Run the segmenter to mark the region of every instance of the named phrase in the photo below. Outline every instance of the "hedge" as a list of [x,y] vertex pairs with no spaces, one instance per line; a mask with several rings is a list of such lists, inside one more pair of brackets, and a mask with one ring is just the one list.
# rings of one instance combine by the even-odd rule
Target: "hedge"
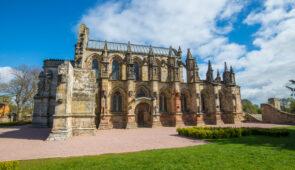
[[278,129],[258,128],[245,128],[221,127],[190,127],[186,128],[177,128],[178,135],[185,136],[201,139],[214,139],[236,137],[253,135],[257,135],[276,136],[278,137],[283,136],[288,136],[289,132],[285,130]]
[[0,170],[15,170],[19,169],[19,161],[10,161],[6,162],[0,162]]
[[32,123],[32,121],[20,121],[18,122],[12,122],[0,123],[0,127],[3,127],[16,126],[24,125]]

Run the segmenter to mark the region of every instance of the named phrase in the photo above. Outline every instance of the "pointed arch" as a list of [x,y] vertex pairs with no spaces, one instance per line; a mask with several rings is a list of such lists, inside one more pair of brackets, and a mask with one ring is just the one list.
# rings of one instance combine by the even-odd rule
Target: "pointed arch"
[[125,105],[126,94],[124,90],[122,88],[118,87],[117,87],[113,89],[110,94],[110,111],[115,113],[118,112],[120,113],[125,111],[124,107]]
[[181,91],[181,99],[180,97],[181,101],[181,110],[183,113],[187,113],[190,112],[190,97],[189,93],[190,94],[188,90],[184,89],[182,90]]
[[120,72],[119,62],[116,60],[115,59],[112,63],[112,69],[111,76],[112,80],[119,80],[119,70]]
[[204,113],[208,113],[209,109],[208,100],[209,96],[208,95],[208,91],[207,89],[203,89],[201,92],[201,111]]
[[139,97],[149,97],[150,96],[150,92],[148,88],[143,85],[142,85],[138,87],[136,91],[136,95],[137,99]]
[[221,112],[224,112],[225,110],[225,99],[224,92],[221,90],[219,90],[218,94],[219,92],[219,107]]
[[170,111],[170,109],[168,109],[172,106],[169,104],[172,104],[168,101],[170,101],[170,98],[171,96],[168,90],[164,88],[163,87],[160,91],[159,98],[159,111],[163,113],[166,113]]
[[110,79],[113,80],[121,80],[122,76],[122,66],[123,60],[121,56],[117,55],[112,55],[109,60],[110,62]]
[[134,61],[134,75],[135,81],[139,81],[139,66],[138,62]]
[[97,79],[99,75],[99,65],[97,59],[93,59],[92,62],[92,69],[96,70],[95,71],[95,75]]

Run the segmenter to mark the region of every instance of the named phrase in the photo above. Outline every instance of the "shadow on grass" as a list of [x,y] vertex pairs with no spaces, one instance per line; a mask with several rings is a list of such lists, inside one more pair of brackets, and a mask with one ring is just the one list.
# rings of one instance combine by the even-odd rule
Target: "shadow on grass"
[[2,128],[0,130],[0,139],[3,138],[11,138],[20,139],[39,140],[46,140],[51,130],[50,128],[33,128],[32,125],[25,125],[21,126],[18,126]]
[[248,146],[259,146],[272,147],[280,150],[284,149],[291,150],[295,150],[295,126],[291,126],[287,127],[281,127],[278,129],[284,129],[289,131],[290,133],[290,135],[286,137],[273,137],[269,136],[257,135],[245,136],[236,138],[218,139],[207,139],[206,141],[219,144],[221,145],[232,144],[242,144]]

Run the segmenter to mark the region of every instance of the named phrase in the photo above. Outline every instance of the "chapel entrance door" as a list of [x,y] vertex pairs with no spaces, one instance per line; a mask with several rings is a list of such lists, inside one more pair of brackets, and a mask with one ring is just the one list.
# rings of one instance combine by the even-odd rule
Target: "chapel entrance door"
[[135,110],[136,110],[137,121],[138,127],[151,127],[152,123],[151,114],[149,106],[147,103],[141,103],[138,105],[137,106]]

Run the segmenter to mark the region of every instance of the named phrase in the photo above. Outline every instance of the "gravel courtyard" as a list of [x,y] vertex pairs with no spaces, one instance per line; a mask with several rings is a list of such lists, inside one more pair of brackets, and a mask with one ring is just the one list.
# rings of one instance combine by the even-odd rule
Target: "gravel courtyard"
[[[207,143],[202,140],[192,139],[178,136],[175,127],[152,128],[122,129],[98,130],[96,136],[82,136],[74,137],[68,140],[62,141],[45,141],[50,132],[50,128],[44,128],[40,129],[31,127],[31,125],[22,126],[5,128],[0,128],[0,161],[19,160],[59,157],[79,156],[88,155],[97,155],[107,153],[115,153],[130,152],[146,150],[165,148],[181,147],[205,144]],[[247,127],[269,127],[288,126],[286,125],[267,124],[257,123],[242,123],[244,124],[232,125],[222,125],[224,126]]]

